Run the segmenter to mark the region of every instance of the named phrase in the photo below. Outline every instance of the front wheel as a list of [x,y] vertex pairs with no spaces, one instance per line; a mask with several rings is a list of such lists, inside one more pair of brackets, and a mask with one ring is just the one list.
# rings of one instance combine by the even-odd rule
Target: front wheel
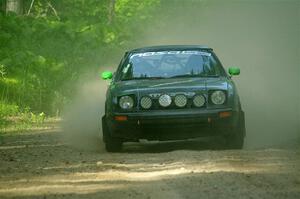
[[107,152],[117,152],[121,151],[123,142],[122,143],[122,139],[118,138],[112,137],[108,127],[104,118],[102,118],[102,124],[103,140],[105,144],[105,148]]
[[242,149],[244,144],[244,139],[246,131],[245,127],[245,123],[244,114],[245,113],[241,112],[237,126],[234,129],[234,133],[225,137],[226,147],[226,148],[231,149]]
[[115,138],[108,136],[110,137],[106,140],[105,145],[105,147],[107,152],[120,152],[122,148],[122,143],[121,139],[117,138]]
[[239,134],[236,134],[228,136],[226,138],[226,148],[229,149],[242,149],[244,144],[244,136],[243,136]]

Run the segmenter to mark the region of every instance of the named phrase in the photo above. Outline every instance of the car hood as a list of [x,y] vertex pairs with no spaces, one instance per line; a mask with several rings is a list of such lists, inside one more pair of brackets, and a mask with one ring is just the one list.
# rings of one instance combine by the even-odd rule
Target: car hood
[[228,79],[224,77],[217,78],[173,78],[169,79],[147,80],[138,80],[122,81],[114,83],[112,86],[117,95],[131,94],[156,93],[181,92],[185,92],[190,91],[188,92],[199,91],[206,91],[209,89],[216,89],[227,90],[228,84]]

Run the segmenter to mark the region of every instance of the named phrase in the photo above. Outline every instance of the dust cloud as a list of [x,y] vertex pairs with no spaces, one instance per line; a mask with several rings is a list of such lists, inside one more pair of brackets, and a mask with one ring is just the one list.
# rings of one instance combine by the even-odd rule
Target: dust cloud
[[87,80],[80,80],[81,84],[78,85],[78,89],[73,101],[67,106],[65,108],[63,116],[64,121],[62,125],[63,132],[62,137],[67,143],[76,148],[82,150],[103,151],[102,133],[101,118],[104,114],[104,109],[105,95],[107,87],[106,82],[100,80],[95,77],[95,78]]
[[180,44],[206,44],[214,49],[226,69],[231,66],[237,66],[241,68],[241,75],[233,78],[237,85],[244,110],[246,114],[246,126],[247,130],[246,147],[251,148],[256,148],[274,146],[292,146],[300,136],[300,15],[300,0],[269,0],[253,1],[243,0],[237,1],[209,0],[198,0],[180,1],[174,1],[166,1],[163,8],[157,18],[157,23],[149,28],[143,45]]
[[[241,68],[241,75],[233,78],[237,85],[243,108],[246,114],[246,125],[247,131],[246,148],[285,147],[293,146],[300,137],[300,23],[300,1],[287,0],[283,1],[276,0],[252,1],[243,0],[239,1],[213,1],[197,0],[183,1],[176,0],[172,1],[162,1],[162,5],[152,23],[150,27],[145,27],[145,35],[140,36],[139,46],[170,44],[205,44],[213,48],[226,69],[231,66],[237,66]],[[91,148],[100,142],[98,137],[101,127],[100,119],[103,113],[105,93],[107,83],[100,80],[88,81],[79,87],[79,94],[75,99],[73,104],[66,108],[64,128],[72,143],[78,146]]]

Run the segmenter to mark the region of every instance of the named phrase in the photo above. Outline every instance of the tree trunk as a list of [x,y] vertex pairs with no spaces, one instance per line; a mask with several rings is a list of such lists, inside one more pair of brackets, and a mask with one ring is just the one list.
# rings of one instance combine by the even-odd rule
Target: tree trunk
[[110,0],[109,11],[108,20],[108,24],[111,24],[113,20],[115,13],[115,6],[116,0]]
[[5,13],[6,9],[6,0],[0,0],[0,6],[1,12]]
[[18,15],[24,14],[23,13],[23,6],[22,2],[23,4],[22,0],[7,0],[6,5],[6,13],[11,12],[13,12],[17,14]]

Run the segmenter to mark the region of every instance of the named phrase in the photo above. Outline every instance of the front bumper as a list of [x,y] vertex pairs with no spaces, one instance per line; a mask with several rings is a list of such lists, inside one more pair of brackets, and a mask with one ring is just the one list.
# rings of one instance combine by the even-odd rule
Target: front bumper
[[[158,140],[180,140],[201,137],[224,135],[232,133],[237,123],[239,113],[229,108],[225,109],[203,110],[164,110],[144,112],[128,113],[116,113],[110,116],[104,116],[104,120],[106,123],[111,136],[121,138],[128,141],[135,141],[139,139]],[[116,121],[114,116],[127,116],[127,121]],[[220,117],[220,112],[230,112],[230,116],[224,117]]]

